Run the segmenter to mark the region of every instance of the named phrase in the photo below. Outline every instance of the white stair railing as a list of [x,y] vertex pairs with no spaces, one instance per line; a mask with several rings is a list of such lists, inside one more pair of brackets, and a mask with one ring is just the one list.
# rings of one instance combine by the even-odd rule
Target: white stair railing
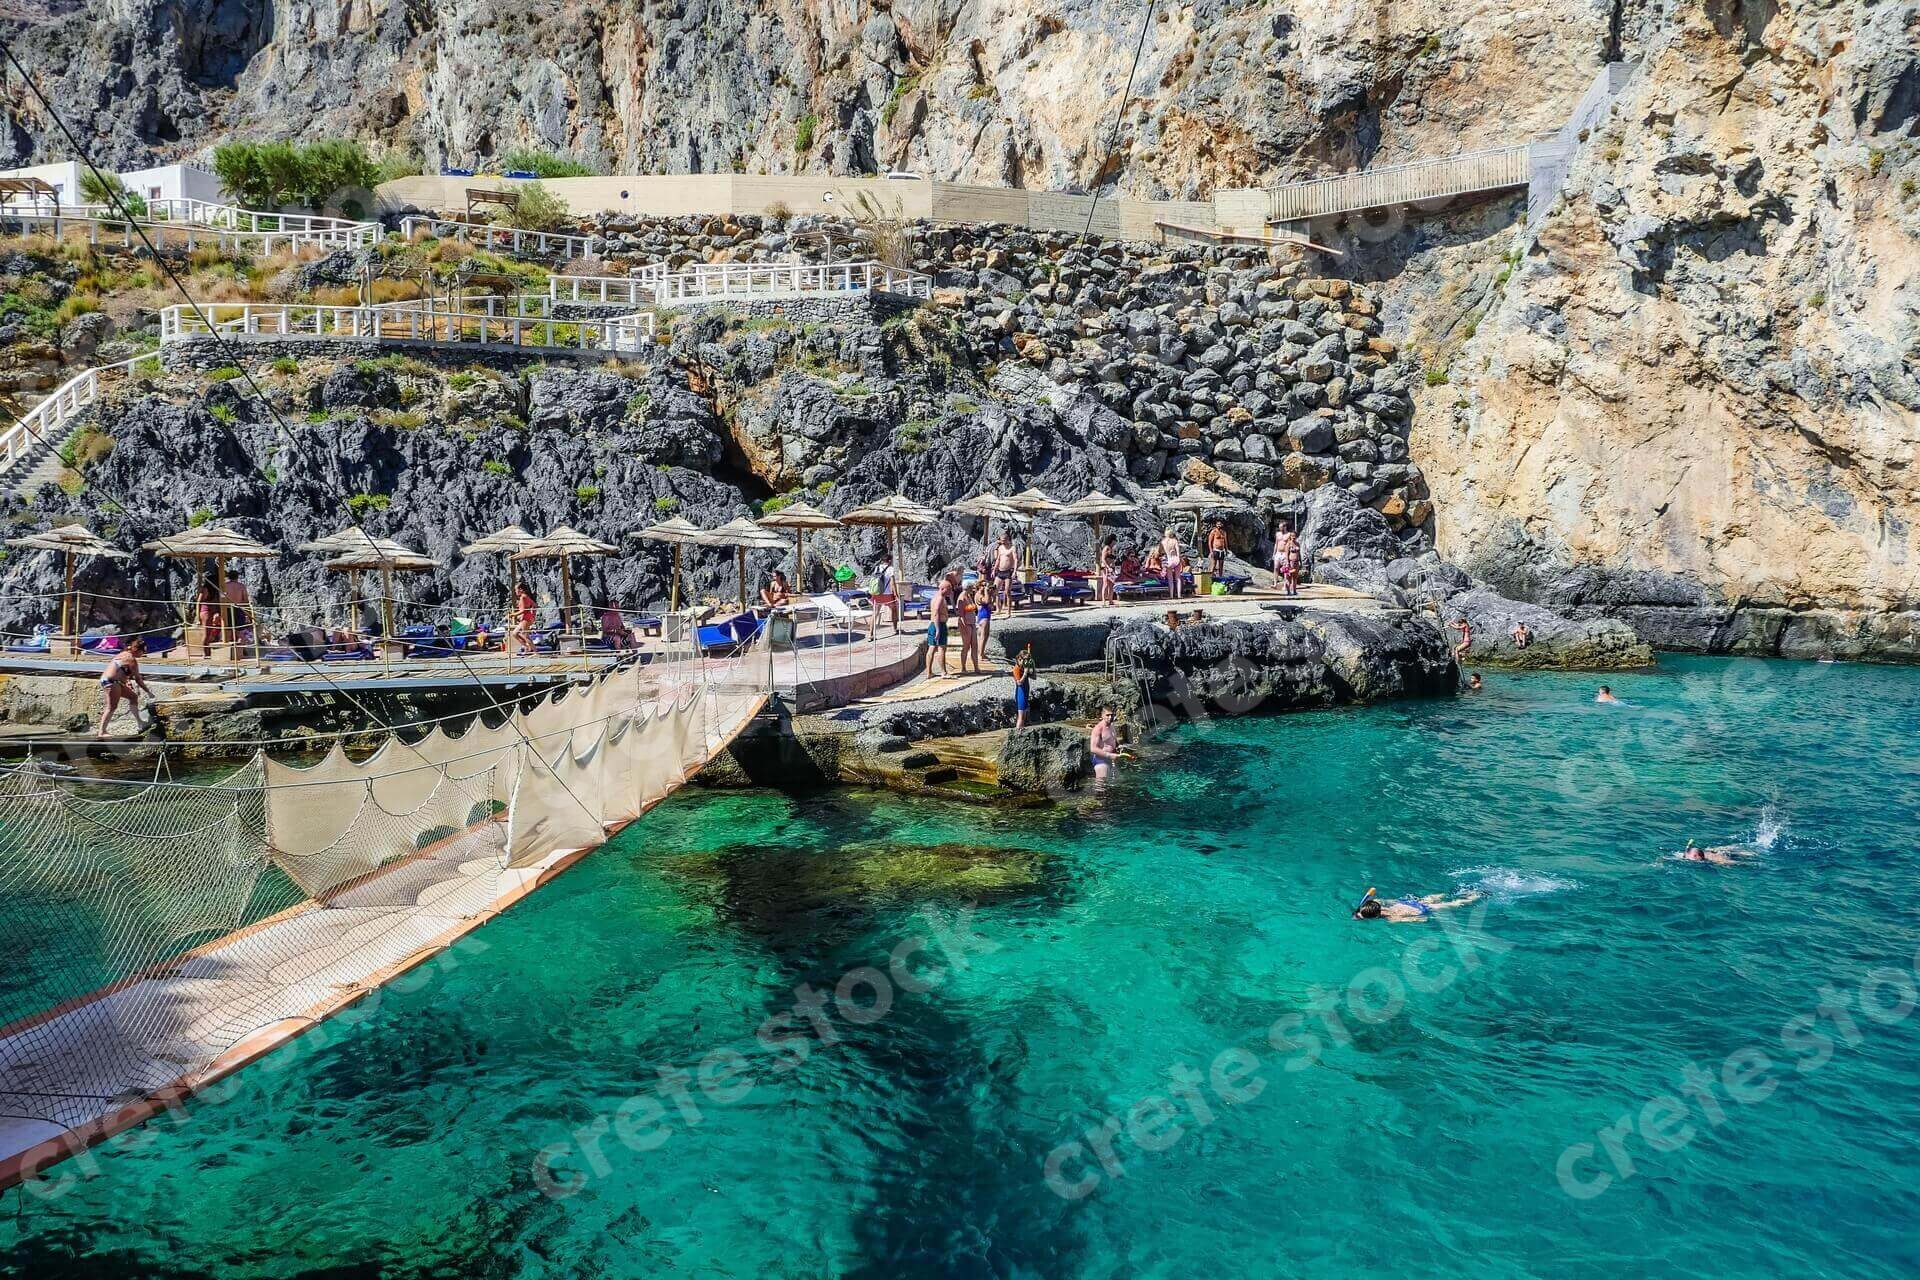
[[21,460],[33,454],[42,444],[57,448],[70,433],[69,426],[80,413],[100,398],[102,376],[158,359],[157,355],[149,353],[111,364],[86,369],[62,384],[0,433],[0,475],[10,474]]
[[85,228],[90,241],[98,243],[103,235],[118,236],[127,248],[136,245],[135,226],[146,233],[158,249],[167,247],[168,240],[193,247],[202,240],[271,252],[278,247],[360,247],[376,243],[383,233],[379,224],[315,215],[269,213],[197,200],[171,199],[150,201],[146,215],[129,220],[107,205],[0,205],[0,226],[17,225],[22,235],[41,230],[58,235],[71,228]]

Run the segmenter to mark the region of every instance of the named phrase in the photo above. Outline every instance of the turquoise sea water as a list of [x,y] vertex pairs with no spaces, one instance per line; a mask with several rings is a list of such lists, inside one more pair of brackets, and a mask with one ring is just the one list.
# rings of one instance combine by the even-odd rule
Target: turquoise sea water
[[[916,802],[884,794],[693,794],[676,799],[476,937],[482,944],[232,1080],[226,1096],[110,1144],[92,1171],[49,1200],[14,1191],[0,1205],[0,1268],[31,1277],[977,1276],[1438,1275],[1912,1276],[1920,1266],[1911,1154],[1920,1129],[1920,1021],[1897,1006],[1920,944],[1915,822],[1920,806],[1920,670],[1671,659],[1656,673],[1608,678],[1629,706],[1593,706],[1594,677],[1493,675],[1483,695],[1181,729],[1094,806],[1037,815]],[[767,1051],[753,1037],[806,984],[821,992],[973,898],[977,946],[963,971],[936,947],[906,972],[945,980],[862,1024],[826,1011],[835,1044]],[[1471,888],[1485,894],[1479,968],[1465,971],[1457,927],[1353,922],[1347,909],[1370,884],[1389,897]],[[738,1048],[755,1086],[724,1106],[688,1084],[684,1111],[655,1073]],[[1717,1127],[1682,1074],[1757,1047],[1776,1064],[1737,1100],[1710,1084]],[[1080,1141],[1057,1172],[1065,1185],[1101,1168],[1085,1136],[1114,1115],[1116,1163],[1076,1200],[1054,1194],[1043,1175],[1049,1151]],[[1666,855],[1690,839],[1754,849],[1740,867],[1685,865]],[[610,1126],[591,1160],[572,1136],[642,1093],[619,1127],[652,1149],[630,1149]],[[535,1158],[555,1144],[554,1177],[586,1184],[564,1200],[536,1189]],[[1595,1134],[1625,1115],[1627,1177]],[[1569,1167],[1585,1199],[1567,1194],[1555,1166],[1581,1142],[1595,1147]],[[1822,983],[1853,1006],[1820,1015]],[[991,847],[998,855],[920,852],[949,844]],[[1781,1028],[1804,1014],[1817,1020],[1787,1046]],[[1663,1110],[1655,1098],[1693,1097],[1687,1118]],[[1872,972],[1873,1013],[1853,1002]]]

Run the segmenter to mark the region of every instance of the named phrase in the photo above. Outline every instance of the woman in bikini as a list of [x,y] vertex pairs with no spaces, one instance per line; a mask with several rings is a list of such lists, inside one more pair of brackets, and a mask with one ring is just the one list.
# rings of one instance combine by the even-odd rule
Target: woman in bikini
[[955,613],[955,620],[959,628],[961,646],[960,663],[960,674],[968,673],[970,661],[975,673],[981,673],[978,607],[980,596],[988,590],[984,584],[966,586],[960,593]]
[[1099,547],[1097,561],[1096,603],[1112,603],[1115,599],[1116,567],[1116,535],[1107,534]]
[[536,607],[533,595],[524,583],[517,589],[506,649],[509,654],[530,651],[532,647],[531,633],[534,626]]
[[99,683],[105,703],[97,731],[99,738],[107,736],[108,726],[124,700],[131,704],[138,725],[138,695],[135,690],[144,691],[151,702],[155,695],[144,679],[139,667],[139,658],[145,654],[145,641],[135,636],[125,649],[110,660],[103,671]]

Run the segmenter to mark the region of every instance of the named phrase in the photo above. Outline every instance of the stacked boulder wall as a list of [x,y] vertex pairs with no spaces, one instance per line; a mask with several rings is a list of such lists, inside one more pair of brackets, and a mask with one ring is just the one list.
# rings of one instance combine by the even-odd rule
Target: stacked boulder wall
[[1659,646],[1743,652],[1920,658],[1919,521],[1920,389],[1913,364],[1920,341],[1920,154],[1910,142],[1920,122],[1920,62],[1913,5],[1693,5],[1674,12],[1612,110],[1578,151],[1562,199],[1546,215],[1462,349],[1434,360],[1448,378],[1421,390],[1413,445],[1437,497],[1439,549],[1497,589],[1565,611],[1619,615]]

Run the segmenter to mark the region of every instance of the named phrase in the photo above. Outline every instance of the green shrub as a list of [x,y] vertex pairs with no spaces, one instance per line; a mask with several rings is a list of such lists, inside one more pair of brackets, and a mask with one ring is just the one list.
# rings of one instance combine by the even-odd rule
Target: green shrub
[[680,500],[676,497],[668,495],[656,498],[654,504],[656,511],[662,516],[669,516],[680,507]]
[[502,170],[531,172],[543,179],[595,176],[600,170],[573,157],[538,148],[522,147],[508,150],[498,161]]
[[330,414],[325,410],[310,411],[306,416],[306,421],[313,426],[323,424],[329,420]]
[[516,191],[517,199],[512,207],[500,209],[494,218],[495,224],[529,231],[554,231],[565,225],[571,216],[570,208],[564,199],[537,182],[531,182],[520,186]]
[[1427,386],[1438,386],[1448,382],[1449,372],[1445,367],[1435,367],[1425,370],[1425,382]]
[[357,522],[371,513],[387,511],[392,503],[389,495],[379,494],[357,493],[349,497],[348,504],[349,510]]
[[583,505],[588,505],[598,501],[602,492],[599,486],[588,484],[582,484],[576,488],[576,498]]
[[59,453],[62,464],[70,469],[83,472],[112,452],[114,445],[113,437],[97,424],[89,422],[81,427],[61,445]]
[[649,391],[643,389],[638,391],[629,398],[626,404],[626,411],[629,416],[637,416],[645,414],[650,406],[651,399]]
[[1876,176],[1880,173],[1885,163],[1887,153],[1883,150],[1876,149],[1869,152],[1868,169],[1870,174]]
[[289,375],[296,373],[298,369],[298,361],[292,356],[283,356],[272,361],[268,367],[278,374]]
[[1818,309],[1823,307],[1827,300],[1827,294],[1823,291],[1810,295],[1805,302],[1808,309]]
[[216,368],[208,372],[206,376],[207,381],[211,383],[220,383],[234,380],[243,377],[243,372],[239,367],[230,365]]
[[374,173],[375,185],[405,177],[422,174],[425,168],[424,162],[418,155],[402,151],[389,151],[376,163]]
[[796,125],[795,148],[797,152],[804,153],[811,150],[817,125],[817,117],[810,112],[800,117]]
[[207,508],[202,508],[193,512],[188,518],[188,528],[200,527],[210,523],[216,518],[216,513]]
[[895,83],[882,109],[881,116],[883,124],[890,128],[902,100],[918,86],[920,78],[918,74],[913,74],[903,78]]
[[224,425],[231,425],[236,422],[237,416],[233,407],[228,404],[223,403],[210,406],[209,411],[211,417],[216,421]]
[[478,380],[476,375],[469,371],[458,371],[448,377],[447,382],[449,389],[457,392],[466,390],[475,385]]
[[511,469],[506,462],[496,459],[488,459],[482,463],[483,470],[490,474],[503,477],[511,476]]

